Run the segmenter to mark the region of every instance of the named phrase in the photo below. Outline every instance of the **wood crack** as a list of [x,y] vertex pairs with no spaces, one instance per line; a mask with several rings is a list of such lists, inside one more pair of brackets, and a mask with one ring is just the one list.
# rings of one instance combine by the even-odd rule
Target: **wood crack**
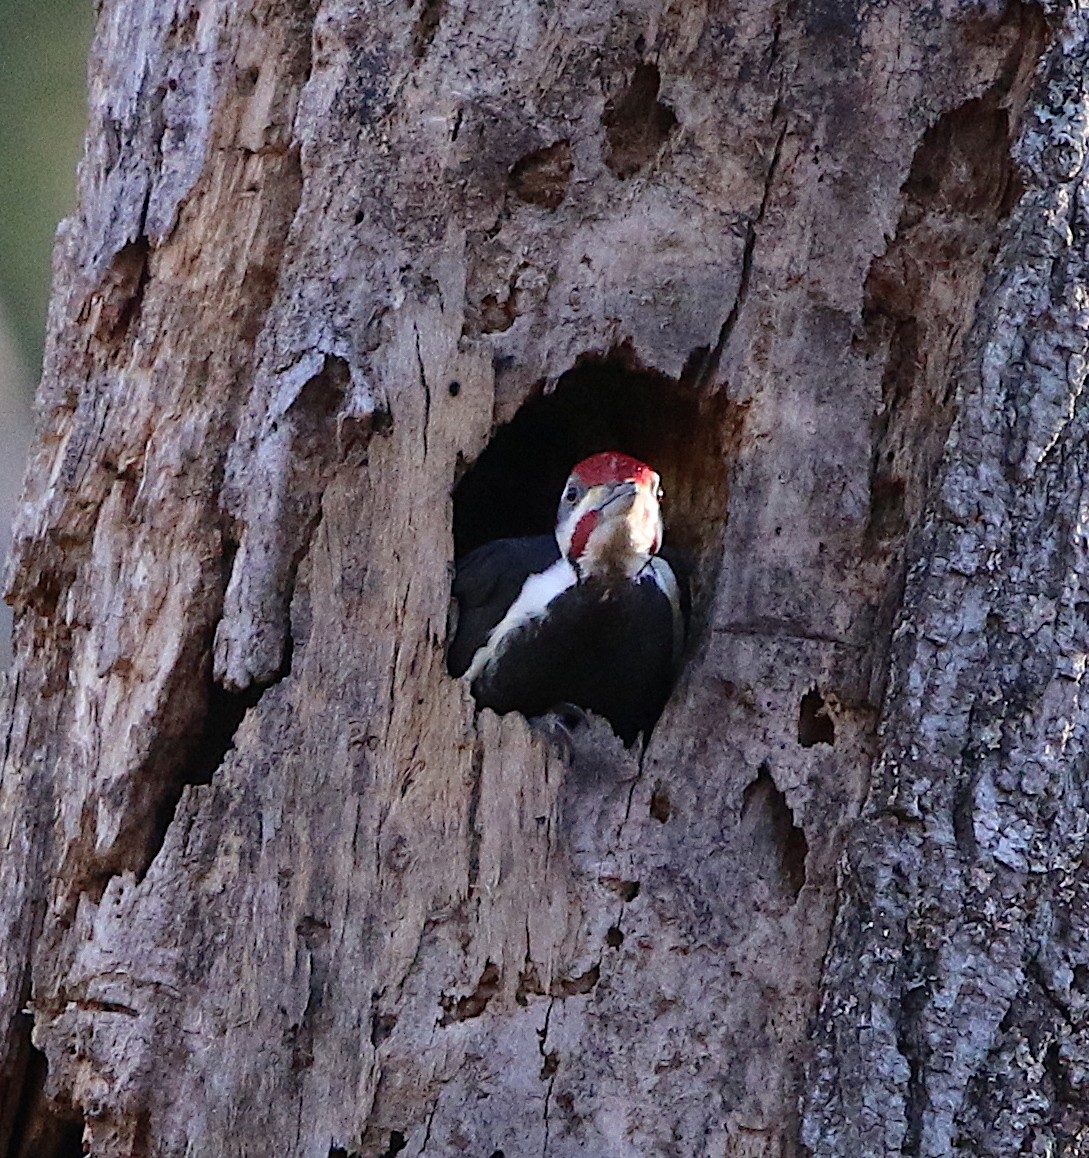
[[[549,1150],[551,1121],[550,1120],[551,1101],[556,1078],[557,1069],[553,1066],[548,1077],[548,1083],[545,1095],[543,1114],[544,1134],[542,1150],[542,1158],[547,1158]],[[544,1024],[539,1034],[539,1050],[543,1061],[542,1070],[548,1067],[548,1060],[549,1056],[546,1049],[551,1017],[556,1000],[554,996],[550,1001],[545,1014]]]
[[15,726],[15,706],[18,701],[18,696],[22,674],[22,669],[17,667],[14,672],[13,684],[8,695],[0,701],[6,709],[5,714],[7,718],[6,723],[4,751],[3,761],[0,765],[0,783],[1,785],[10,759],[12,737]]
[[480,851],[482,836],[478,826],[478,817],[483,787],[483,769],[484,755],[483,744],[479,741],[474,744],[471,771],[472,780],[467,818],[469,846],[467,897],[473,898],[479,877]]
[[419,1153],[420,1158],[427,1152],[431,1139],[432,1129],[433,1124],[438,1108],[438,1097],[431,1107],[426,1121],[424,1137]]
[[[715,345],[705,356],[695,375],[695,389],[702,391],[709,386],[720,365],[724,353],[737,324],[749,293],[758,229],[764,218],[781,159],[783,145],[789,124],[784,120],[780,126],[765,177],[761,199],[756,214],[746,225],[738,287],[731,307],[721,326]],[[772,114],[773,125],[780,115],[780,106],[777,98]]]
[[424,392],[424,413],[422,427],[422,433],[423,451],[426,459],[428,452],[428,442],[432,400],[421,348],[419,327],[414,324],[415,350],[421,384]]

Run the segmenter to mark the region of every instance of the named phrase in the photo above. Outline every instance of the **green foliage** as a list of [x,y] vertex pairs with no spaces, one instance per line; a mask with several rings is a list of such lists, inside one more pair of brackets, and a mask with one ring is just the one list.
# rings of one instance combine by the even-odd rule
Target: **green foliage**
[[74,208],[75,170],[81,151],[86,119],[85,81],[87,56],[95,16],[90,0],[1,0],[0,5],[0,175],[0,297],[26,365],[36,370],[40,361],[49,288],[52,242],[57,221]]

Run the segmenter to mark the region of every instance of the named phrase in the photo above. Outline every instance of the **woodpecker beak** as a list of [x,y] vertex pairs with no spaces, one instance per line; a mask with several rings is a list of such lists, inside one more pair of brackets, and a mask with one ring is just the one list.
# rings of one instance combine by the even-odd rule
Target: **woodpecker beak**
[[588,495],[591,501],[586,510],[595,510],[611,519],[624,517],[632,508],[639,493],[639,489],[634,482],[626,481],[621,483],[593,488]]
[[585,548],[591,532],[599,542],[605,535],[612,535],[619,531],[631,515],[639,496],[639,488],[631,480],[600,484],[589,489],[573,512],[572,523],[575,528],[582,528],[581,541],[576,530],[577,553],[581,554]]

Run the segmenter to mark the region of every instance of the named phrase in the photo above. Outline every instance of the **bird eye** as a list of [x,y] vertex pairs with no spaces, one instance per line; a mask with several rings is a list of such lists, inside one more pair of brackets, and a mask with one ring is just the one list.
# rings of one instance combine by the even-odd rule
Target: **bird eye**
[[664,490],[660,485],[657,489],[656,496],[659,501],[664,498]]
[[577,501],[578,496],[578,492],[576,487],[572,485],[567,488],[564,497],[565,502],[573,504]]

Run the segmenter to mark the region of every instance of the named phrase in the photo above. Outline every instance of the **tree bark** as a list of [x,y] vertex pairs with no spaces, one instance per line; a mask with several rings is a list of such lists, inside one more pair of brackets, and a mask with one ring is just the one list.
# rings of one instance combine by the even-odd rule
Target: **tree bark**
[[[92,57],[90,123],[78,212],[60,231],[39,427],[7,588],[17,621],[0,792],[0,1149],[11,1156],[136,1155],[945,1155],[1074,1154],[1089,1143],[1086,919],[1080,689],[1088,628],[1084,575],[1086,93],[1089,16],[1080,4],[804,0],[780,3],[512,5],[103,0]],[[492,535],[541,530],[570,464],[606,446],[642,455],[664,475],[670,539],[695,561],[693,628],[681,682],[646,748],[626,751],[601,722],[564,737],[482,711],[443,666],[452,558]]]
[[1085,78],[1089,57],[1084,14],[1077,14],[1040,70],[1041,101],[1027,121],[1015,155],[1026,188],[985,286],[956,386],[958,410],[932,510],[922,524],[895,637],[876,765],[862,818],[850,837],[843,867],[843,895],[822,983],[805,1139],[813,1155],[1082,1154],[1089,1143],[1089,980],[1086,833],[1089,820],[1083,753],[1087,711],[1080,697],[1089,626],[1086,592],[1087,416],[1082,394],[1088,344]]

